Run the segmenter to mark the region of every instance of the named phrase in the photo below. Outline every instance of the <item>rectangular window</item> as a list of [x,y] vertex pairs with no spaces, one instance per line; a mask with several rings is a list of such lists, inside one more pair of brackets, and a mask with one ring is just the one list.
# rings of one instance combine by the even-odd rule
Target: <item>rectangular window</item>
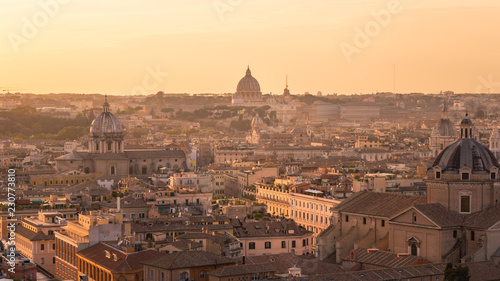
[[265,249],[270,249],[271,247],[271,242],[265,242]]
[[302,242],[304,248],[306,245],[306,241],[307,240],[303,239],[303,244]]
[[462,173],[462,180],[469,180],[469,173]]
[[286,248],[286,241],[282,241],[281,243],[281,247],[284,248]]
[[292,248],[296,248],[296,242],[294,239],[292,242]]
[[436,179],[440,179],[441,177],[441,172],[436,172]]
[[45,245],[43,244],[39,245],[41,246],[40,250],[43,251],[44,251]]
[[150,269],[150,280],[154,280],[154,270],[152,269]]
[[385,225],[385,220],[382,220],[381,222],[381,226],[384,227]]
[[345,221],[348,222],[349,222],[349,217],[347,214],[345,217]]
[[491,173],[491,179],[494,180],[496,179],[496,173]]
[[364,216],[363,220],[363,224],[366,224],[367,222],[366,218]]
[[255,249],[255,242],[250,242],[249,245],[249,249]]
[[471,241],[475,241],[475,232],[473,231],[470,232],[470,237]]
[[470,196],[461,196],[460,203],[460,211],[464,213],[466,213],[470,212]]
[[457,230],[454,230],[453,233],[453,238],[456,238],[457,236]]

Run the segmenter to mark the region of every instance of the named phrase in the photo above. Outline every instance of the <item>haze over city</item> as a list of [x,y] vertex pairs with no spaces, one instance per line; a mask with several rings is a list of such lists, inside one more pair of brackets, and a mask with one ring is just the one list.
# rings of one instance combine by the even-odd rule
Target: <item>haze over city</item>
[[[56,8],[46,10],[35,0],[3,0],[0,15],[0,60],[2,64],[0,86],[13,92],[44,93],[103,93],[124,95],[138,93],[137,86],[142,86],[149,69],[159,69],[165,75],[146,89],[148,94],[161,90],[167,93],[230,93],[235,91],[234,81],[240,78],[249,64],[253,74],[260,81],[263,93],[281,94],[288,74],[291,93],[317,92],[346,94],[384,92],[392,91],[404,93],[416,92],[437,93],[442,89],[453,89],[456,93],[499,92],[500,40],[495,40],[500,20],[500,3],[494,0],[468,1],[463,0],[384,1],[380,0],[360,1],[335,0],[331,1],[267,1],[261,0],[243,1],[117,1],[59,1]],[[388,11],[388,5],[396,6],[387,19],[377,21],[377,15]],[[355,40],[358,30],[368,34],[363,44]],[[346,44],[357,49],[355,53],[346,54]]]
[[499,281],[500,271],[500,43],[498,36],[500,5],[499,0],[202,0],[0,0],[0,280],[39,281],[273,281],[390,280]]

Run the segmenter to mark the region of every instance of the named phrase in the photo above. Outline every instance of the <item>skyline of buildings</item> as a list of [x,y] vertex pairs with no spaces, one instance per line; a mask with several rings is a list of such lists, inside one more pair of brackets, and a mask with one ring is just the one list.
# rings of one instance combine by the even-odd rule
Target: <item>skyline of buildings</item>
[[139,1],[57,0],[3,1],[0,16],[0,168],[0,278],[28,281],[214,281],[442,280],[493,281],[500,277],[500,68],[500,41],[494,39],[500,22],[500,2],[493,0],[355,0],[281,0]]

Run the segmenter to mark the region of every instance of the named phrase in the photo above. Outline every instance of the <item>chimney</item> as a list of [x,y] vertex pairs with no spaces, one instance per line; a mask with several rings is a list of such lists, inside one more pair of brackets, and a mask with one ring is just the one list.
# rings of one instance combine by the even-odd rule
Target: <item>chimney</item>
[[120,212],[121,206],[120,198],[118,195],[117,200],[117,212]]

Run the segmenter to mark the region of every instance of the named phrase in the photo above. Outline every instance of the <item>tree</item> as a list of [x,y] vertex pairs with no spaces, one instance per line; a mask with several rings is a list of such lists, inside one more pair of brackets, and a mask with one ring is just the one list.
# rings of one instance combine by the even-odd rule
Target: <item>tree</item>
[[444,280],[451,281],[466,281],[470,280],[469,270],[468,266],[457,265],[453,267],[452,263],[448,263],[445,268],[444,275]]
[[476,118],[483,118],[485,117],[485,113],[483,109],[478,109],[475,115]]
[[161,109],[161,112],[166,113],[170,113],[175,111],[175,109],[173,108],[165,108]]

